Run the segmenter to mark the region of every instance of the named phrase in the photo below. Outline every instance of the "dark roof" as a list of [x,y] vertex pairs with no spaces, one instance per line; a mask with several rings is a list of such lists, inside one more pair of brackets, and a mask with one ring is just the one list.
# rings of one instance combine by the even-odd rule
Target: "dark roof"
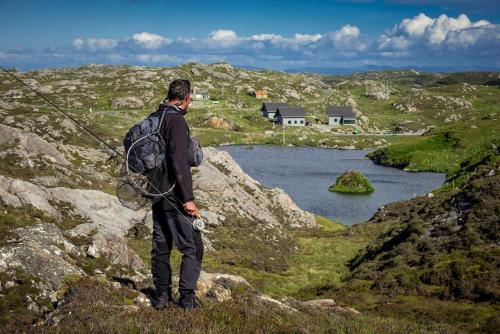
[[328,106],[326,112],[329,117],[336,116],[342,116],[345,118],[355,118],[356,116],[351,106]]
[[278,108],[283,107],[287,107],[289,106],[288,103],[282,103],[268,102],[264,102],[262,106],[261,111],[265,109],[266,111],[271,112],[276,112]]
[[304,108],[300,107],[280,107],[277,112],[279,112],[282,117],[305,117],[306,115]]

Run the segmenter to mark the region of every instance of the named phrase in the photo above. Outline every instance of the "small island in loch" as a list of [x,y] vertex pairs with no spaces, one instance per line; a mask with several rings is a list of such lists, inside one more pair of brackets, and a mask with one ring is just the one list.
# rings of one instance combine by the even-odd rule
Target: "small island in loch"
[[368,178],[358,171],[352,170],[354,171],[347,171],[339,175],[336,180],[335,184],[330,187],[329,191],[335,192],[350,193],[363,194],[367,193],[371,193],[375,191],[375,189],[372,183]]

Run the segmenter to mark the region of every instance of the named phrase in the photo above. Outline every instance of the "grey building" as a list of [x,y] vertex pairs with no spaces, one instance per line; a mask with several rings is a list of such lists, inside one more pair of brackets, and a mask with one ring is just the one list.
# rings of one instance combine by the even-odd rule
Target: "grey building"
[[275,120],[276,112],[279,107],[289,107],[288,103],[280,103],[268,102],[264,102],[261,108],[262,116],[272,120]]
[[289,126],[305,126],[305,119],[306,113],[303,107],[279,107],[276,113],[276,123]]
[[356,116],[351,106],[329,106],[326,111],[328,118],[328,125],[339,125],[352,124],[356,124]]

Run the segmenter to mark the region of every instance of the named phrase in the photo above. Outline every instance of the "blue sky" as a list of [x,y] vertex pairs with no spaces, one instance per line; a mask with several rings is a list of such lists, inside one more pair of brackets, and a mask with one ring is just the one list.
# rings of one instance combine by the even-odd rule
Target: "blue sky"
[[428,66],[462,68],[480,67],[500,69],[500,6],[498,0],[419,0],[377,0],[239,1],[235,0],[211,1],[203,0],[167,1],[157,0],[61,1],[12,1],[0,0],[0,65],[25,69],[70,66],[92,63],[134,64],[152,66],[167,66],[191,61],[206,62],[226,61],[234,65],[282,69],[307,68],[362,68],[367,66],[388,67],[421,67]]

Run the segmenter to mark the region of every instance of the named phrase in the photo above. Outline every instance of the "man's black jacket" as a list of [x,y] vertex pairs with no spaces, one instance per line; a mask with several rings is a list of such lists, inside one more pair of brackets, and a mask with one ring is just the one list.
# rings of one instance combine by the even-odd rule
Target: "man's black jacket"
[[[162,126],[161,133],[167,145],[165,162],[166,172],[164,176],[168,178],[169,185],[176,183],[172,194],[167,195],[167,198],[179,209],[183,212],[183,204],[194,199],[192,184],[192,178],[190,168],[188,161],[188,154],[189,132],[187,123],[184,117],[185,111],[175,106],[169,105],[162,108],[173,108],[178,112],[171,114],[165,115]],[[175,210],[167,201],[163,200],[163,206],[165,210]]]

